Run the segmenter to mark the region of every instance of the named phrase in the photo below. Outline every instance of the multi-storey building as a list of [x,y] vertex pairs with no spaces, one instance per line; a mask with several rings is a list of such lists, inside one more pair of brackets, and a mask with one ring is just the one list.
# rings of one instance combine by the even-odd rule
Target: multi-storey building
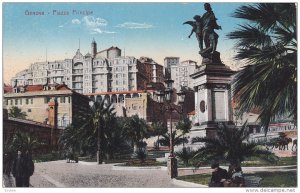
[[179,59],[181,58],[177,57],[165,57],[164,59],[165,77],[166,79],[170,79],[171,77],[171,66],[178,65],[179,63]]
[[89,107],[89,98],[85,96],[75,92],[69,89],[66,85],[62,84],[50,84],[46,85],[33,85],[19,86],[11,88],[5,88],[3,108],[9,110],[13,106],[17,107],[27,114],[26,119],[54,126],[55,127],[59,126],[64,127],[70,124],[76,120],[76,116],[84,113]]
[[[79,93],[113,92],[124,92],[145,89],[148,80],[162,80],[162,67],[151,60],[151,65],[147,62],[141,62],[134,57],[121,55],[121,50],[117,47],[113,47],[97,52],[97,45],[94,39],[91,45],[91,53],[84,55],[78,49],[75,55],[72,59],[58,60],[50,62],[49,61],[43,62],[38,62],[31,64],[30,68],[19,72],[11,81],[12,86],[16,86],[52,84],[65,84],[70,88]],[[152,73],[145,73],[145,70],[151,67]]]
[[162,65],[158,64],[152,59],[148,57],[140,57],[139,61],[140,61],[139,65],[139,69],[143,69],[141,72],[143,71],[145,75],[147,78],[147,82],[164,82],[164,68]]
[[171,68],[171,79],[174,80],[174,88],[179,91],[182,86],[186,87],[193,88],[192,81],[192,80],[190,77],[190,75],[194,73],[197,65],[197,62],[189,60],[185,60],[187,61],[183,61],[178,65],[172,65]]

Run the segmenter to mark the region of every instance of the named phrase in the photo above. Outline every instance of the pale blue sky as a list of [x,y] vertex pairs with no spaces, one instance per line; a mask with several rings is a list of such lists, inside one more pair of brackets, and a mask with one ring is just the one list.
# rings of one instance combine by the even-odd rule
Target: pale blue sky
[[[90,52],[90,43],[94,37],[98,45],[98,50],[104,49],[114,45],[126,51],[126,55],[138,58],[142,56],[147,56],[152,58],[158,63],[163,64],[164,57],[172,56],[176,56],[183,60],[191,59],[199,62],[201,61],[195,36],[190,39],[186,38],[190,34],[191,26],[181,24],[186,21],[191,20],[195,14],[203,15],[205,11],[203,7],[203,3],[192,3],[3,3],[3,49],[4,81],[7,82],[15,73],[28,67],[33,61],[46,61],[46,50],[47,48],[48,61],[68,58],[72,58],[79,46],[79,38],[80,40],[80,49],[83,54]],[[222,30],[217,30],[219,36],[219,45],[217,50],[221,52],[221,58],[226,63],[232,63],[231,58],[233,54],[233,42],[224,38],[226,34],[238,27],[238,23],[243,21],[230,17],[234,10],[244,4],[238,3],[211,3],[212,8],[218,20],[218,24],[222,26]],[[26,11],[34,11],[45,12],[43,16],[26,15]],[[73,10],[92,11],[92,15],[73,14]],[[68,12],[70,15],[56,15],[53,10]]]

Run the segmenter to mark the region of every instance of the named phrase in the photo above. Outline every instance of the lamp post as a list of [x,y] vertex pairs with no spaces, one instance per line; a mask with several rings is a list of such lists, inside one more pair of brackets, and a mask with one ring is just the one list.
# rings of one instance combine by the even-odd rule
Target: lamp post
[[182,87],[178,93],[177,91],[178,98],[178,102],[181,107],[180,111],[174,106],[176,105],[172,103],[172,96],[173,90],[172,85],[174,81],[170,79],[165,80],[166,85],[166,89],[163,91],[157,91],[156,93],[158,102],[162,105],[163,103],[162,108],[164,108],[165,112],[169,111],[170,115],[170,153],[167,165],[168,167],[168,173],[170,174],[171,178],[174,178],[178,176],[177,167],[177,159],[175,158],[174,151],[173,137],[172,124],[172,113],[175,111],[181,114],[183,111],[182,105],[183,105],[186,94]]

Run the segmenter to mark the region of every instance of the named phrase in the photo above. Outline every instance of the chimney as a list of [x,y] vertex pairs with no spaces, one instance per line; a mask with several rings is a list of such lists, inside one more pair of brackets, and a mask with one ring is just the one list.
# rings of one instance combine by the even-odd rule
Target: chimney
[[49,124],[55,128],[57,128],[57,114],[58,104],[56,99],[54,98],[53,98],[49,101],[48,106],[49,106],[48,117]]

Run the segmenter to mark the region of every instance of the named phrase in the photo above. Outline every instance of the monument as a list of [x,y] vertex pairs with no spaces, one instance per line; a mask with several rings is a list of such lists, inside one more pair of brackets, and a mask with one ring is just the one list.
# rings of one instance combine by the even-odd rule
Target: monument
[[[195,71],[195,73],[190,75],[193,80],[193,85],[195,92],[195,121],[197,124],[192,128],[190,137],[205,137],[203,136],[211,137],[215,136],[217,124],[221,122],[232,123],[233,118],[232,114],[231,99],[231,92],[230,92],[232,76],[234,72],[220,60],[220,53],[216,51],[219,36],[215,31],[215,29],[221,29],[221,27],[217,25],[215,16],[209,3],[205,3],[204,7],[206,11],[200,19],[196,16],[198,24],[193,26],[192,35],[193,29],[196,34],[200,49],[199,53],[202,57],[202,63]],[[186,22],[183,24],[193,24],[190,22]],[[204,41],[205,48],[203,48],[203,42],[200,41]]]

